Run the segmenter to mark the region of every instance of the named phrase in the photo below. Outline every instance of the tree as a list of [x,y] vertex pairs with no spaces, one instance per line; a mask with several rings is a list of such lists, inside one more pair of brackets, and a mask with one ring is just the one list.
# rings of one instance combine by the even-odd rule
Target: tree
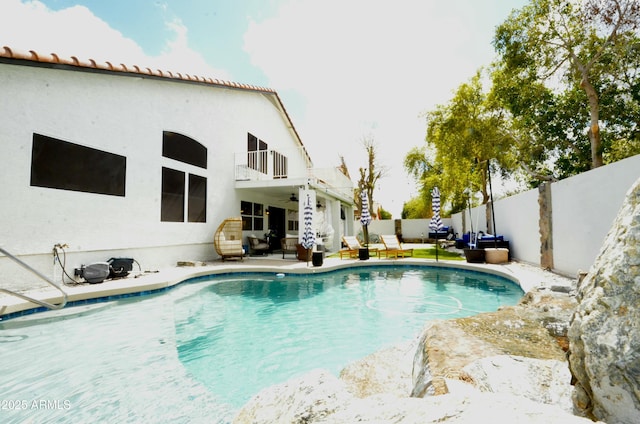
[[[502,95],[506,95],[511,112],[517,117],[525,116],[525,120],[543,122],[540,114],[532,115],[537,111],[555,118],[547,121],[553,131],[545,131],[559,136],[558,130],[552,126],[562,121],[560,112],[569,110],[560,108],[562,101],[580,101],[588,112],[588,118],[585,123],[580,120],[571,128],[563,128],[568,144],[560,145],[560,154],[570,159],[572,154],[579,155],[583,149],[578,140],[586,127],[592,169],[604,164],[601,119],[601,90],[607,81],[619,81],[630,68],[625,60],[630,47],[637,44],[636,31],[640,25],[640,6],[637,0],[532,0],[530,4],[515,12],[497,29],[493,44],[499,55],[497,70],[499,74],[493,79],[501,84]],[[526,100],[534,100],[533,105],[544,106],[533,110],[524,107]],[[557,96],[553,91],[563,87],[567,88],[562,96]],[[543,142],[537,146],[554,150]],[[578,96],[578,89],[583,93],[583,97]]]
[[[361,191],[365,190],[369,204],[369,207],[373,209],[373,192],[377,183],[386,173],[386,168],[380,165],[377,160],[377,152],[375,142],[371,136],[366,136],[361,140],[367,154],[367,168],[359,168],[360,177],[357,186],[354,191],[354,200],[359,210],[362,210],[362,203],[360,195]],[[371,216],[377,216],[375,210],[370,210]]]
[[501,109],[494,107],[489,97],[483,90],[480,70],[470,81],[459,86],[449,104],[437,106],[435,110],[427,113],[427,146],[435,151],[433,160],[420,160],[420,151],[412,151],[405,160],[405,167],[415,176],[420,176],[421,196],[428,198],[433,187],[439,186],[442,196],[442,203],[449,202],[454,213],[465,208],[467,197],[464,191],[470,188],[482,194],[482,203],[487,203],[489,199],[487,162],[491,163],[492,171],[505,176],[509,175],[515,167],[511,153],[512,140],[506,129],[507,123]]
[[432,215],[431,204],[426,202],[424,196],[419,196],[411,199],[403,204],[403,208],[401,214],[401,219],[423,219],[430,218]]

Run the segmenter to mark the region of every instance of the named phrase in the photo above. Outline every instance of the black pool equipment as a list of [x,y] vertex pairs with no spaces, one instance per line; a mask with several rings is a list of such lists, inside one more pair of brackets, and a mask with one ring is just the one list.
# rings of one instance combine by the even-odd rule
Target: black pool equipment
[[110,258],[107,262],[109,265],[109,278],[121,278],[126,277],[133,268],[134,259],[130,258]]
[[86,265],[87,266],[83,265],[79,270],[79,276],[85,279],[87,282],[92,284],[101,283],[109,276],[110,272],[110,267],[109,263],[105,262],[97,262]]

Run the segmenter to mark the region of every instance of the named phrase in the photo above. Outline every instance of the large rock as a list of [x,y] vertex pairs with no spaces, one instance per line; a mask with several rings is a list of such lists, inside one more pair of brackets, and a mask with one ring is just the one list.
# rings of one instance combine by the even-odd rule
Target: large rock
[[[571,397],[572,388],[571,383],[571,375],[566,361],[552,360],[546,360],[505,355],[480,359],[466,366],[463,370],[471,381],[473,385],[483,392],[511,394],[524,397],[533,401],[546,404],[556,405],[569,413],[573,413],[573,409]],[[451,382],[448,381],[448,388],[451,393]]]
[[314,370],[300,377],[292,379],[284,383],[263,390],[253,397],[239,412],[234,419],[234,424],[267,423],[307,423],[318,422],[325,417],[333,413],[340,408],[353,397],[347,390],[344,383],[329,372],[324,370]]
[[456,379],[472,382],[463,368],[475,361],[492,356],[507,355],[530,358],[561,361],[566,365],[566,353],[562,350],[570,317],[576,304],[574,298],[566,293],[542,289],[530,291],[517,306],[503,308],[497,312],[480,314],[475,316],[444,321],[435,321],[424,330],[414,362],[414,386],[412,396],[420,397],[448,393],[445,379]]
[[387,394],[402,398],[410,395],[412,388],[412,363],[417,347],[417,339],[386,348],[365,357],[346,366],[340,373],[340,379],[345,382],[349,391],[356,397],[363,398],[378,394]]
[[578,287],[578,306],[569,329],[570,351],[570,368],[575,379],[574,404],[584,414],[611,423],[640,423],[640,179],[631,189],[590,271]]
[[425,398],[398,397],[391,394],[378,394],[362,398],[353,397],[336,378],[324,371],[315,371],[301,377],[293,379],[283,384],[266,389],[251,400],[240,412],[234,420],[234,424],[313,423],[329,423],[334,424],[371,423],[433,424],[437,423],[466,424],[476,424],[480,422],[490,422],[500,424],[522,423],[533,424],[592,424],[591,420],[569,414],[556,406],[537,403],[523,397],[505,394],[483,393],[476,390],[470,390],[463,394],[450,394]]

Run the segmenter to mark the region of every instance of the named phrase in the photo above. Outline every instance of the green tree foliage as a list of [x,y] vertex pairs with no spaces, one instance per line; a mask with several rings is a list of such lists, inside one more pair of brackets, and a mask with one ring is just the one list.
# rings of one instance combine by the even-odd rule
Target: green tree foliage
[[430,201],[428,204],[425,200],[427,200],[421,196],[419,196],[411,199],[403,204],[403,208],[401,214],[401,219],[423,219],[430,218],[432,214]]
[[[430,194],[432,187],[440,187],[442,204],[451,205],[451,212],[458,212],[466,207],[468,196],[464,191],[481,192],[483,204],[489,200],[487,162],[490,161],[492,172],[505,176],[509,175],[515,167],[510,151],[513,141],[506,128],[508,123],[500,109],[495,107],[488,95],[483,90],[480,71],[470,81],[459,86],[452,100],[445,105],[440,105],[426,115],[427,121],[426,149],[414,149],[405,157],[405,169],[418,180],[421,192],[420,197],[430,206]],[[433,152],[429,158],[428,151]]]
[[378,218],[382,220],[388,220],[392,219],[392,214],[388,211],[380,207],[378,211]]
[[637,0],[532,0],[530,4],[515,12],[495,31],[494,46],[499,56],[492,73],[493,87],[492,99],[511,113],[513,120],[510,131],[521,163],[537,179],[548,177],[555,172],[562,177],[603,165],[607,151],[611,151],[609,159],[638,150],[638,133],[639,43],[636,31],[640,25],[640,5]]

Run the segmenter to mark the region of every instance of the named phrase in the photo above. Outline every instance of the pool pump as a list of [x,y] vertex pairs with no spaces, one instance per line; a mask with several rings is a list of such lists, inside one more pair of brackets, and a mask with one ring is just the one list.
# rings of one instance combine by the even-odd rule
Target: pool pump
[[130,258],[111,258],[106,262],[97,262],[86,265],[82,265],[79,269],[76,269],[76,275],[82,278],[87,282],[93,284],[101,283],[108,278],[122,278],[127,276],[132,269],[134,260]]
[[105,262],[97,262],[86,265],[83,265],[78,269],[76,273],[86,281],[92,284],[101,283],[109,276],[110,272],[110,267],[109,263]]

